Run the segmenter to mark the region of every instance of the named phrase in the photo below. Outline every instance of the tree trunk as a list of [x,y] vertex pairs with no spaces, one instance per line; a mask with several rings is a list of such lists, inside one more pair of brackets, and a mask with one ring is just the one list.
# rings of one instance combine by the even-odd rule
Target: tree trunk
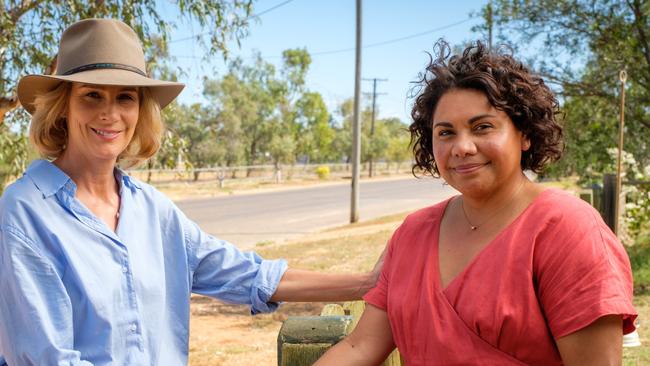
[[7,113],[8,113],[19,106],[18,98],[14,95],[15,96],[7,97],[0,97],[0,124],[3,123],[5,117]]

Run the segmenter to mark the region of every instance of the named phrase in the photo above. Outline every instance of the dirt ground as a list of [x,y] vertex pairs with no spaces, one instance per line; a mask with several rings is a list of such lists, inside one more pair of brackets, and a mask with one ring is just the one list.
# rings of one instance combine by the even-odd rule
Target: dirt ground
[[251,316],[248,307],[224,304],[209,298],[198,296],[193,298],[191,308],[190,365],[195,366],[220,365],[237,365],[256,366],[277,365],[277,336],[283,321],[289,316],[316,315],[320,313],[324,303],[309,303],[283,304],[276,313]]

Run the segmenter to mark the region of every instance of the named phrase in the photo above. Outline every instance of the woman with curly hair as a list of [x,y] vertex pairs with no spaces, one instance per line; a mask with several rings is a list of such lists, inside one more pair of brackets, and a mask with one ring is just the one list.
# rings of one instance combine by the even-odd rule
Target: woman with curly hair
[[632,304],[632,280],[629,260],[620,243],[591,206],[569,194],[534,183],[524,174],[524,169],[540,173],[548,163],[559,159],[563,150],[562,129],[557,122],[558,102],[547,85],[512,56],[490,50],[480,43],[467,47],[461,55],[450,55],[449,46],[442,41],[437,44],[438,57],[429,64],[419,80],[420,89],[414,104],[410,128],[416,169],[441,177],[461,194],[411,214],[393,234],[378,285],[364,297],[368,305],[353,333],[329,351],[317,364],[356,365],[378,365],[396,345],[407,365],[612,365],[621,363],[622,335],[633,331],[636,314]]

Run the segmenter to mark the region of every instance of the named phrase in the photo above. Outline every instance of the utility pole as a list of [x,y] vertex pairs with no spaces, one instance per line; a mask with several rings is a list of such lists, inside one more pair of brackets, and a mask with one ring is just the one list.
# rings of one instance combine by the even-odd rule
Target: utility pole
[[618,156],[617,164],[616,187],[615,212],[614,227],[614,233],[618,236],[620,233],[619,223],[620,223],[621,208],[622,194],[621,196],[622,188],[622,155],[624,144],[624,118],[625,96],[625,85],[627,78],[627,71],[624,69],[619,72],[619,79],[621,87],[620,114],[619,133]]
[[491,50],[492,48],[492,41],[493,19],[492,4],[490,0],[487,5],[486,12],[486,20],[488,31],[488,49]]
[[353,115],[352,168],[351,206],[350,222],[355,224],[359,219],[359,179],[360,157],[360,95],[361,73],[361,46],[362,38],[361,34],[362,26],[362,0],[356,0],[356,48],[355,71],[354,117]]
[[[377,93],[376,88],[377,90],[377,81],[386,81],[389,79],[382,79],[376,78],[368,79],[364,78],[363,80],[368,81],[373,81],[372,104],[372,110],[371,125],[370,136],[372,141],[374,135],[374,131],[376,112],[376,95],[383,95],[387,93]],[[369,159],[369,177],[371,178],[373,175],[373,153],[371,152]]]

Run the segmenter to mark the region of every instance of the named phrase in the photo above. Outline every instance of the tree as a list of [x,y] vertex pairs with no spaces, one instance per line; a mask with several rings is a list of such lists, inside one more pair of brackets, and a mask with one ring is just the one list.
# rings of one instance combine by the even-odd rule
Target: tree
[[[168,138],[179,136],[183,141],[181,147],[185,153],[182,160],[190,165],[194,169],[206,168],[219,164],[223,164],[225,157],[225,145],[216,143],[217,135],[215,120],[211,118],[208,111],[198,103],[189,106],[174,104],[169,113],[165,114],[165,123],[169,132],[173,135]],[[159,155],[163,159],[159,162],[172,162],[168,157],[179,156],[179,152],[172,150],[179,144],[167,144]],[[199,171],[194,170],[194,181],[198,180],[199,176]],[[176,159],[175,163],[180,159]]]
[[270,140],[271,120],[276,112],[275,96],[280,93],[277,89],[281,88],[274,78],[275,74],[274,66],[263,61],[258,54],[254,66],[244,65],[241,59],[234,59],[229,66],[229,72],[220,80],[205,80],[204,94],[210,101],[210,107],[216,115],[221,125],[220,131],[230,132],[227,137],[240,140],[241,154],[246,165],[255,165],[263,158]]
[[[500,39],[514,47],[518,44],[540,45],[539,53],[530,62],[542,75],[546,81],[557,86],[564,103],[563,108],[566,114],[564,122],[567,139],[567,157],[561,164],[554,168],[556,173],[570,173],[589,174],[589,170],[602,170],[611,159],[606,151],[617,144],[616,136],[618,120],[619,86],[618,76],[621,69],[626,68],[628,75],[626,102],[626,150],[632,154],[641,167],[650,164],[650,146],[647,142],[650,135],[650,111],[647,107],[650,103],[650,2],[642,0],[603,0],[599,1],[577,0],[545,0],[532,2],[524,0],[494,0],[492,4],[493,24],[500,29]],[[487,6],[483,12],[487,16]]]
[[410,135],[407,125],[397,118],[389,118],[385,119],[379,120],[379,125],[387,132],[388,136],[385,147],[381,151],[379,156],[387,161],[396,163],[396,170],[399,170],[401,163],[410,159],[411,158],[410,143]]
[[321,95],[315,92],[307,92],[296,102],[296,137],[297,147],[296,152],[298,156],[305,157],[308,162],[322,162],[329,161],[332,157],[332,144],[335,132],[330,124],[330,116]]
[[239,142],[227,151],[240,151],[246,165],[272,162],[278,169],[280,164],[294,163],[301,154],[309,154],[312,147],[327,143],[327,123],[328,113],[319,93],[310,93],[304,89],[304,82],[311,58],[305,49],[292,49],[283,51],[283,65],[277,73],[275,66],[263,60],[258,54],[253,65],[245,65],[241,59],[233,60],[229,65],[228,73],[219,80],[206,80],[203,93],[210,102],[209,110],[215,115],[219,141],[225,140],[232,144]]

